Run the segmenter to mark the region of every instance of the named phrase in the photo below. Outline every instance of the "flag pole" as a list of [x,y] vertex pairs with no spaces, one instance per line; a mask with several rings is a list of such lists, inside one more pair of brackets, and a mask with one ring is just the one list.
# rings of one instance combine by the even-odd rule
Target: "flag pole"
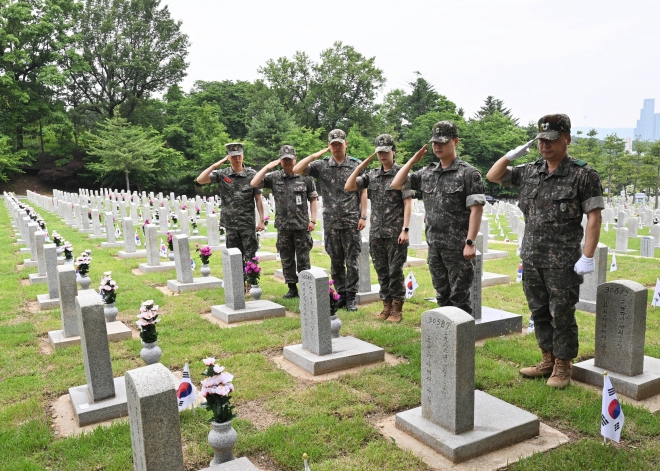
[[[604,436],[604,444],[606,447],[607,443],[607,437]],[[603,374],[604,378],[608,375],[607,371],[603,371]]]

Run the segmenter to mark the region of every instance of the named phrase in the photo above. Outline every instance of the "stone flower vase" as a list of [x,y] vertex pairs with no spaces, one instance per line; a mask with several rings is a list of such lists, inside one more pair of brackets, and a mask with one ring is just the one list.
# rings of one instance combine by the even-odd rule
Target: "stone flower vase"
[[58,246],[57,248],[56,246],[56,252],[57,256],[61,256],[64,252],[64,248],[62,246]]
[[342,324],[341,320],[338,318],[336,314],[330,317],[330,326],[332,338],[338,338],[340,337],[339,332],[341,328]]
[[203,277],[208,277],[210,274],[211,270],[208,263],[204,264],[201,265],[200,271]]
[[91,279],[89,276],[85,275],[83,277],[82,275],[78,281],[80,285],[82,290],[86,290],[90,288],[89,287],[91,283]]
[[74,264],[74,260],[73,258],[69,259],[66,259],[65,257],[64,264],[67,265],[72,265]]
[[170,261],[174,261],[175,260],[175,256],[173,251],[168,251],[168,257]]
[[210,466],[218,465],[235,459],[233,455],[233,448],[237,441],[237,432],[233,429],[231,420],[225,422],[219,423],[215,421],[211,421],[211,430],[208,436],[208,442],[214,451],[214,459],[210,462]]
[[257,301],[258,300],[259,300],[263,292],[259,285],[258,284],[256,285],[251,285],[251,289],[250,287],[249,293],[253,300]]
[[199,234],[199,232],[197,228],[194,228],[192,234],[195,236]]
[[118,313],[118,309],[115,305],[115,303],[109,303],[104,305],[104,316],[106,320],[107,323],[116,321],[116,317]]
[[158,346],[156,341],[149,343],[142,342],[143,347],[140,353],[140,356],[147,365],[150,365],[158,362],[162,355],[162,349]]

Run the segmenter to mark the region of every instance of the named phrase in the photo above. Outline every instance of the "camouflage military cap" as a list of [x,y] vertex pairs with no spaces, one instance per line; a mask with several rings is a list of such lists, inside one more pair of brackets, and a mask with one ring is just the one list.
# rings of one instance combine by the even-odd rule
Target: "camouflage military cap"
[[554,140],[558,139],[560,133],[565,132],[571,133],[571,125],[570,118],[564,114],[553,114],[551,115],[546,115],[539,119],[538,124],[538,133],[536,137],[538,139]]
[[432,133],[431,142],[437,142],[443,144],[449,141],[458,137],[458,131],[456,126],[454,122],[448,121],[441,121],[432,126]]
[[346,137],[346,133],[343,131],[339,129],[333,129],[328,135],[328,141],[330,144],[334,142],[340,142],[345,143]]
[[229,143],[225,145],[228,155],[231,156],[236,156],[243,155],[243,143]]
[[295,159],[296,155],[294,147],[289,145],[285,145],[280,149],[279,154],[280,159]]
[[376,145],[375,153],[382,152],[388,152],[392,150],[396,150],[396,145],[391,135],[387,134],[382,134],[377,137],[375,141],[375,147]]

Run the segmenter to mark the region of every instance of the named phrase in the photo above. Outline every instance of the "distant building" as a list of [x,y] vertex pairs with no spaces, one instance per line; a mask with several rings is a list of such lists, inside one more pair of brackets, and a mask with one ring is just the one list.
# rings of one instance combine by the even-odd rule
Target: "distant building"
[[634,133],[634,138],[643,140],[654,141],[660,139],[660,113],[655,113],[654,109],[655,107],[655,99],[645,99],[643,107],[640,112],[640,118],[637,122]]
[[[628,137],[626,138],[625,139],[625,151],[632,153],[633,151],[633,138],[629,137]],[[659,121],[660,123],[660,120],[658,120]]]

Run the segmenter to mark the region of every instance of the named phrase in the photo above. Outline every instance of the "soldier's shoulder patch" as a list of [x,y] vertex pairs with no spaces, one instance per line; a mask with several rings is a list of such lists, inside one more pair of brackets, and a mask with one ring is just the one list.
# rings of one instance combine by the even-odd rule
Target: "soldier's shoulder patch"
[[594,172],[591,177],[592,182],[595,184],[599,184],[600,182],[600,178],[598,174],[599,173]]
[[583,160],[576,160],[574,163],[579,166],[581,167],[585,167],[583,166],[587,165],[587,162]]
[[475,171],[472,177],[475,182],[477,182],[481,181],[481,176],[479,172],[477,171]]
[[319,160],[322,161],[327,161],[329,160],[329,156],[326,156],[321,159]]
[[355,162],[361,162],[360,160],[354,157],[349,157],[349,159]]

